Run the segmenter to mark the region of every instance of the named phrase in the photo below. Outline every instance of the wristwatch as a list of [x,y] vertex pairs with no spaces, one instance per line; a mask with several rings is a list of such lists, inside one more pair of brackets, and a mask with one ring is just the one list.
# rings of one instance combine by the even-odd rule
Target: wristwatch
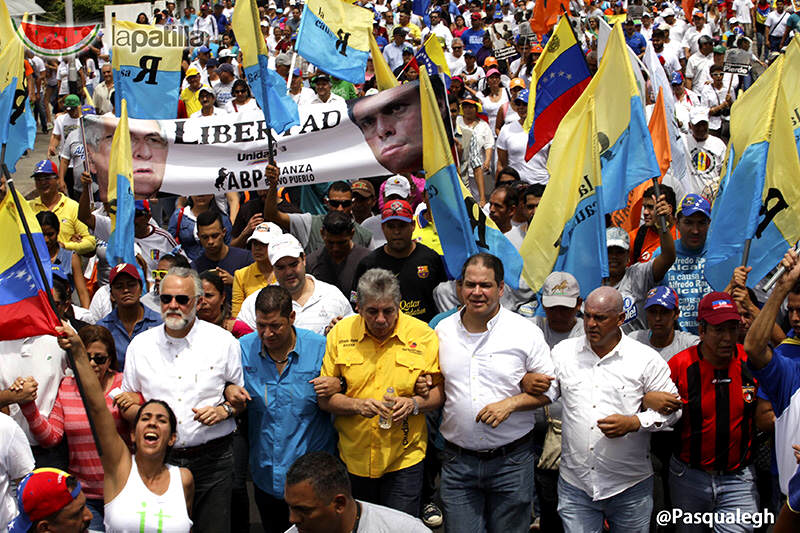
[[226,403],[222,403],[221,405],[226,412],[227,414],[227,418],[230,418],[234,416],[234,411],[232,407],[228,404]]
[[413,396],[411,397],[414,407],[412,413],[413,416],[415,416],[419,414],[419,407],[417,402],[415,398]]
[[345,379],[345,378],[340,376],[339,378],[340,384],[340,393],[344,394],[347,390],[347,383]]

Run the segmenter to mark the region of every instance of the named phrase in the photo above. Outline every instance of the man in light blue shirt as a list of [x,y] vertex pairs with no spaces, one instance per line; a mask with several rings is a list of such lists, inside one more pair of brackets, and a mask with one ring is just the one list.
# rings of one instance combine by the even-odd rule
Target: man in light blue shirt
[[256,300],[256,331],[240,339],[245,387],[252,399],[248,404],[249,439],[250,445],[249,463],[255,490],[255,500],[267,532],[282,532],[289,528],[289,511],[283,495],[286,474],[290,466],[299,457],[311,451],[325,451],[335,454],[337,439],[330,415],[320,410],[317,403],[317,394],[328,395],[342,391],[342,383],[336,378],[319,378],[326,344],[325,338],[311,331],[293,327],[295,317],[290,292],[279,286],[273,285],[262,289]]

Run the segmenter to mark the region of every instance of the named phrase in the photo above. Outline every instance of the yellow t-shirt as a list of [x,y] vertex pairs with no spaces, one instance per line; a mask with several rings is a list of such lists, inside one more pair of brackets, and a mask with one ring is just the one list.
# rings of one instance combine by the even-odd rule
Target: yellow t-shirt
[[256,292],[270,284],[275,283],[274,272],[266,280],[255,262],[246,267],[236,270],[234,274],[234,280],[232,289],[231,316],[236,317],[240,311],[243,301],[250,295]]
[[186,110],[187,116],[190,116],[197,111],[202,110],[202,105],[199,100],[199,91],[194,91],[187,87],[181,91],[180,95],[180,99],[184,102]]
[[[44,211],[51,211],[58,217],[60,224],[58,239],[65,249],[70,250],[82,255],[94,252],[96,245],[96,238],[90,234],[88,227],[78,219],[78,203],[60,192],[60,198],[55,207],[51,209],[43,204],[40,196],[29,201],[29,205],[35,214]],[[79,239],[73,240],[76,235]]]
[[[441,382],[438,354],[438,339],[434,331],[423,322],[400,312],[394,335],[381,343],[367,333],[364,320],[359,314],[340,320],[329,333],[321,372],[322,376],[344,377],[347,382],[346,396],[360,399],[372,398],[382,401],[388,387],[393,387],[397,396],[412,397],[416,380],[422,374],[434,374],[434,382]],[[385,474],[415,465],[424,459],[427,445],[427,430],[424,413],[407,417],[405,422],[392,425],[388,430],[379,428],[379,417],[367,418],[358,415],[336,416],[334,424],[339,434],[339,452],[350,473],[363,477],[378,478]]]

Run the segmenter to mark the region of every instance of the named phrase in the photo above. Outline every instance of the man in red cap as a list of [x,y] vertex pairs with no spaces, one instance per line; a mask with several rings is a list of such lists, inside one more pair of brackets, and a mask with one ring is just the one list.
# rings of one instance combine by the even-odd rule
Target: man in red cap
[[675,426],[676,436],[670,467],[670,485],[673,506],[686,514],[707,512],[722,513],[726,512],[757,513],[757,497],[753,464],[753,438],[756,432],[755,417],[757,384],[746,364],[747,357],[741,344],[737,344],[741,320],[735,303],[727,293],[713,292],[703,297],[698,308],[700,343],[677,354],[668,361],[683,407],[682,418]]
[[92,517],[91,511],[86,507],[86,498],[82,492],[80,483],[77,479],[65,472],[54,468],[41,468],[34,471],[24,478],[18,489],[18,505],[20,513],[9,526],[9,533],[21,533],[45,531],[61,533],[82,533],[87,531]]
[[117,368],[121,370],[124,368],[125,356],[130,341],[138,334],[162,323],[161,315],[141,303],[142,289],[142,279],[135,265],[127,263],[120,263],[112,268],[109,275],[110,294],[112,302],[116,304],[114,309],[108,314],[99,320],[96,324],[106,328],[110,331],[115,341]]
[[399,279],[401,298],[400,308],[403,312],[426,322],[430,321],[438,312],[433,299],[433,289],[441,282],[447,279],[445,270],[441,257],[436,252],[424,245],[413,241],[412,237],[415,227],[413,210],[407,201],[398,199],[386,201],[381,215],[383,232],[387,242],[362,259],[357,268],[354,279],[353,294],[356,292],[359,279],[363,273],[372,268],[382,268],[393,272]]

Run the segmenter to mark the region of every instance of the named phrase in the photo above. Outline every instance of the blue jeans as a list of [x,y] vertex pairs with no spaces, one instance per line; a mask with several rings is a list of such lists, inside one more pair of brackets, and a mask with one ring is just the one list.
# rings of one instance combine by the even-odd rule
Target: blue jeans
[[[754,513],[758,511],[758,499],[753,466],[747,467],[736,473],[716,475],[692,468],[673,457],[670,462],[669,486],[674,507],[686,513],[706,512],[735,513],[739,509],[743,513],[747,512]],[[741,532],[754,531],[750,526],[733,524],[715,524],[714,529],[715,533]],[[678,521],[677,532],[694,532],[709,531],[705,525],[685,525]]]
[[386,473],[379,478],[360,477],[350,474],[353,498],[381,505],[407,513],[415,517],[421,517],[421,501],[424,467],[424,460],[414,465],[391,472]]
[[502,533],[527,532],[530,526],[534,476],[534,454],[530,445],[523,445],[518,449],[504,456],[486,459],[460,454],[446,446],[444,450],[440,489],[445,515],[444,525],[446,533]]
[[648,533],[653,503],[653,476],[646,479],[611,497],[595,501],[584,491],[568,483],[560,476],[558,483],[558,510],[563,522],[564,530],[568,533],[599,533],[603,531],[604,518],[608,520],[611,532]]
[[104,523],[104,499],[94,499],[86,498],[86,507],[92,512],[92,519],[88,528],[90,532],[105,532]]

